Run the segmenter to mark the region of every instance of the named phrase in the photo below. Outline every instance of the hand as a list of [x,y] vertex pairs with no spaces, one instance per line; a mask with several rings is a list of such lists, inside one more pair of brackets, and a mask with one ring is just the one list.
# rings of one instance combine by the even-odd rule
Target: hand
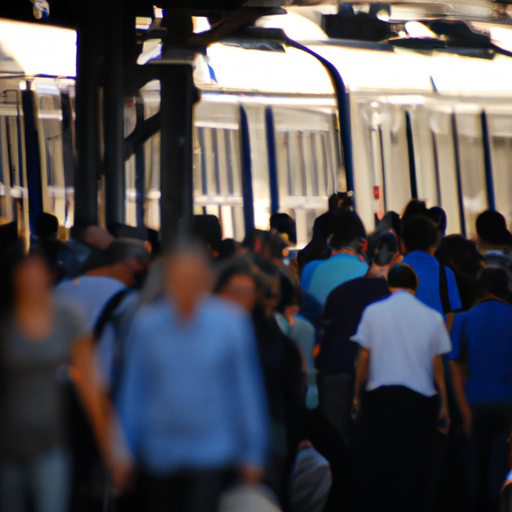
[[471,410],[469,406],[461,407],[461,411],[463,423],[463,427],[464,431],[468,437],[471,435],[472,419]]
[[358,417],[359,413],[360,406],[358,397],[356,396],[355,396],[352,403],[351,416],[352,420],[356,421],[357,417]]
[[438,417],[438,425],[437,430],[441,433],[447,435],[449,430],[450,424],[450,418],[448,409],[447,405],[443,403],[441,406]]
[[245,465],[240,468],[240,474],[242,479],[246,484],[251,485],[256,485],[260,482],[262,478],[264,473],[263,469],[257,466],[251,465]]

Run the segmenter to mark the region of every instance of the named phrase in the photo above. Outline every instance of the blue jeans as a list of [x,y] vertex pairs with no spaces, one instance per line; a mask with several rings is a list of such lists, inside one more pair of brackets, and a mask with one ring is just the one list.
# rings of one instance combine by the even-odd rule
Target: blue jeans
[[28,508],[27,499],[30,494],[33,498],[35,512],[67,512],[70,487],[71,465],[70,457],[67,451],[61,448],[55,448],[39,454],[31,460],[22,462],[3,462],[1,469],[1,512],[25,512]]

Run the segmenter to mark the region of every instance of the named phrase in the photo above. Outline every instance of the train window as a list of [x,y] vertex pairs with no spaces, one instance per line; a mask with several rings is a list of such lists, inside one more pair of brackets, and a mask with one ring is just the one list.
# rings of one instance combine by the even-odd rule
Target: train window
[[297,225],[297,246],[305,246],[311,238],[314,219],[326,210],[328,197],[337,190],[341,165],[340,164],[339,145],[336,139],[338,135],[335,115],[326,110],[299,109],[276,107],[273,110],[274,130],[276,151],[277,179],[280,211],[289,213],[295,218]]
[[[218,217],[222,225],[224,237],[242,240],[245,236],[241,172],[241,152],[239,128],[239,108],[237,104],[219,104],[204,100],[196,106],[193,133],[193,166],[194,210],[196,214],[212,214]],[[160,228],[160,133],[158,132],[144,144],[144,192],[144,221],[146,226],[156,229]],[[159,94],[157,90],[143,92],[145,119],[159,112]],[[127,181],[127,186],[134,186],[133,179]],[[131,221],[136,215],[132,213]]]
[[496,209],[504,215],[509,225],[512,225],[512,204],[509,199],[512,197],[512,173],[510,172],[512,168],[512,115],[506,115],[492,114],[487,116],[491,151],[495,204]]
[[378,131],[373,131],[374,137],[379,138],[381,155],[374,149],[375,154],[374,158],[382,160],[384,199],[384,211],[395,211],[400,213],[411,197],[411,184],[406,125],[406,109],[401,105],[385,104],[381,106],[382,111],[381,124]]
[[67,187],[64,165],[64,157],[62,123],[62,105],[60,92],[54,82],[43,82],[35,81],[32,86],[37,122],[43,190],[43,205],[44,211],[51,212],[58,218],[61,225],[68,226],[72,225],[72,205],[68,204],[66,191]]
[[6,90],[0,106],[0,224],[16,219],[21,230],[28,240],[29,227],[28,218],[28,195],[25,164],[23,130],[23,112],[21,106],[21,99],[20,90]]
[[432,136],[432,144],[436,163],[437,175],[439,182],[440,201],[439,205],[444,209],[447,215],[447,234],[456,233],[461,233],[461,223],[460,208],[458,192],[458,180],[456,172],[455,161],[456,157],[455,152],[451,120],[451,113],[443,111],[432,111],[430,119],[430,125]]
[[488,198],[485,174],[484,150],[483,145],[480,114],[466,113],[456,113],[455,117],[456,121],[459,147],[460,169],[460,174],[465,220],[466,236],[471,237],[475,232],[475,223],[477,215],[488,208]]
[[421,105],[417,105],[412,108],[407,109],[410,115],[413,139],[416,173],[416,181],[418,198],[426,201],[428,206],[440,205],[441,201],[440,192],[436,167],[436,155],[433,148],[433,135],[430,129],[429,117],[430,115],[428,109]]

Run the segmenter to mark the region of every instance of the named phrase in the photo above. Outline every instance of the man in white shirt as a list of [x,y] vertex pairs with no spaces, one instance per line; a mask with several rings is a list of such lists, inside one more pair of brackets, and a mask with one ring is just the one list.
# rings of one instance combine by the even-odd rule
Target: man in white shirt
[[[450,351],[451,343],[441,315],[414,297],[418,280],[413,268],[400,263],[389,270],[388,281],[391,297],[366,307],[356,333],[351,339],[361,345],[356,377],[354,405],[359,412],[358,425],[359,440],[356,458],[359,473],[361,497],[364,511],[417,512],[427,510],[431,458],[437,419],[440,429],[447,430],[449,422],[442,360],[440,355]],[[366,380],[366,385],[359,404],[359,391]]]

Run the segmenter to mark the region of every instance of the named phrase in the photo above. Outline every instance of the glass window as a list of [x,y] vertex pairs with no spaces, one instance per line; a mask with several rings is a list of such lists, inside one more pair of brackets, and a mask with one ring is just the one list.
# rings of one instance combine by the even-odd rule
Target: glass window
[[512,225],[512,138],[512,116],[491,114],[487,116],[490,142],[493,173],[493,184],[496,209],[502,213],[505,217],[509,226]]
[[488,208],[488,199],[485,172],[484,150],[483,145],[481,125],[481,118],[479,114],[466,114],[456,113],[456,120],[459,145],[460,173],[465,218],[466,236],[471,237],[475,232],[475,224],[476,218],[480,213]]

